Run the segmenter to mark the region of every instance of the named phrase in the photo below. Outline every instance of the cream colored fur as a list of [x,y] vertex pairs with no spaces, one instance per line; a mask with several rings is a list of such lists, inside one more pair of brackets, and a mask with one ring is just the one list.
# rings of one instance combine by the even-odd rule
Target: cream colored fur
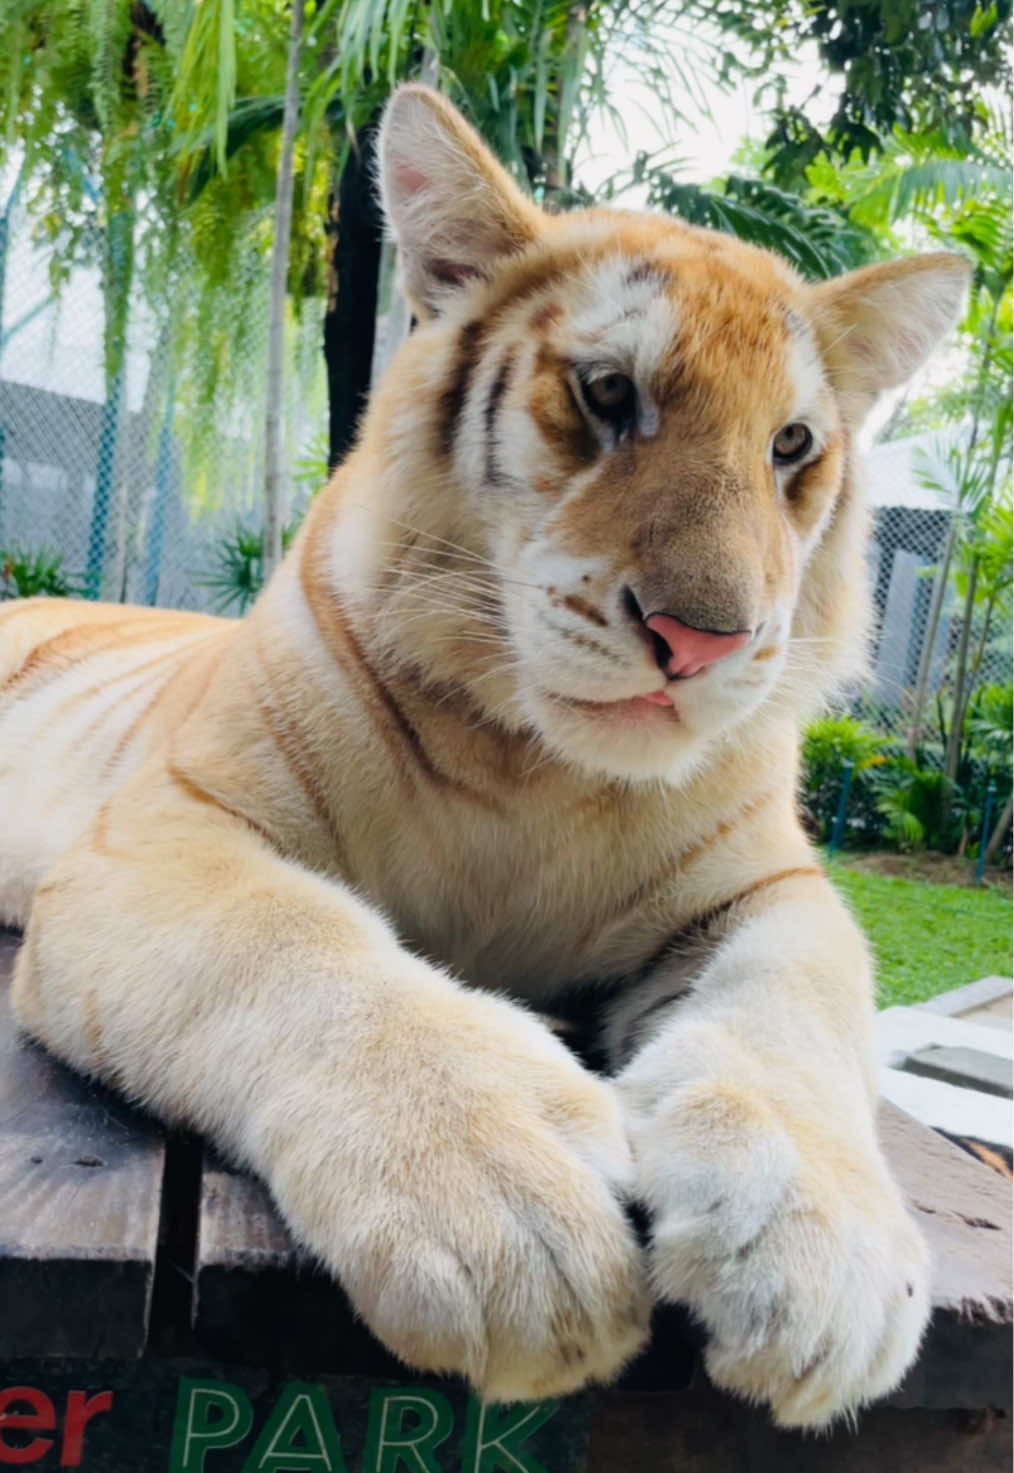
[[[208,1136],[265,1177],[291,1229],[341,1281],[372,1330],[411,1366],[461,1372],[488,1398],[544,1397],[612,1376],[644,1341],[651,1298],[686,1301],[706,1326],[710,1374],[791,1425],[819,1425],[889,1390],[913,1358],[927,1314],[927,1254],[876,1145],[869,953],[800,828],[795,803],[798,725],[862,659],[867,604],[854,433],[878,390],[911,373],[958,312],[966,268],[949,256],[897,263],[812,288],[764,252],[663,219],[598,211],[551,219],[526,202],[450,107],[423,88],[397,92],[384,121],[382,186],[406,281],[422,319],[374,399],[358,447],[315,503],[297,542],[250,615],[240,622],[40,600],[0,611],[0,919],[27,927],[14,987],[20,1024],[63,1058]],[[700,628],[749,630],[747,646],[687,680],[667,682],[634,609],[664,611]],[[582,982],[602,1001],[616,1078],[592,1077],[532,1011]],[[583,402],[582,375],[625,374],[636,387],[636,420],[621,435]],[[799,421],[813,433],[810,465],[774,466],[771,436]],[[652,1242],[643,1255],[623,1212],[629,1194],[651,1210]],[[666,688],[671,706],[637,700]]]

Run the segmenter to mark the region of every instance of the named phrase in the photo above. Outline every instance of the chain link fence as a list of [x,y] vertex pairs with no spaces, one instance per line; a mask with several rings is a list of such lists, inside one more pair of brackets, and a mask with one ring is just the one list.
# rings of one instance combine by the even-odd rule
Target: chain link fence
[[[221,591],[212,585],[224,548],[235,540],[237,529],[261,526],[263,405],[257,396],[229,408],[211,460],[193,480],[188,473],[188,410],[174,388],[167,343],[141,310],[130,315],[123,372],[107,394],[102,362],[103,302],[97,274],[78,270],[57,297],[51,290],[47,257],[32,243],[28,222],[16,205],[10,213],[6,250],[0,237],[0,549],[9,557],[57,559],[71,591],[110,600],[205,610],[221,608]],[[902,741],[911,727],[914,695],[922,671],[929,694],[924,717],[932,731],[937,694],[946,692],[961,625],[960,600],[949,577],[935,630],[931,629],[935,582],[954,513],[945,496],[922,485],[917,466],[946,454],[946,446],[927,438],[878,446],[869,457],[869,484],[876,524],[870,550],[877,628],[870,678],[855,702],[854,714]],[[289,516],[298,512],[323,473],[326,383],[320,349],[322,304],[310,304],[294,334],[289,375],[288,433],[292,466],[314,445],[303,481],[294,478]],[[1002,683],[1010,679],[1010,630],[1000,627],[983,644],[972,630],[978,684]],[[260,318],[248,325],[253,357],[267,350],[267,283]],[[379,335],[377,360],[384,359],[383,333]]]
[[[98,270],[77,269],[57,293],[51,284],[48,254],[34,243],[24,211],[13,199],[0,224],[0,549],[10,556],[57,564],[69,590],[91,598],[203,610],[215,610],[221,595],[207,580],[215,575],[217,549],[241,528],[260,528],[263,496],[263,388],[219,411],[216,435],[200,465],[192,452],[198,430],[193,411],[173,375],[167,336],[141,307],[130,310],[122,372],[108,386],[103,365],[104,304]],[[320,345],[323,304],[310,303],[290,332],[287,421],[291,467],[320,439],[325,417],[326,382]],[[249,382],[264,386],[268,330],[267,282],[246,329]],[[295,516],[310,491],[294,478],[288,513]]]

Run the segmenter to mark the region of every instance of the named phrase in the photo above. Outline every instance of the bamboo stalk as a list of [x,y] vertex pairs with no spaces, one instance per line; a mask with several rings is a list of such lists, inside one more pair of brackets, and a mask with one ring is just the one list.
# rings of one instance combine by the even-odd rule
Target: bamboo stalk
[[293,157],[300,107],[298,74],[304,14],[304,0],[294,0],[289,39],[281,147],[276,190],[274,239],[271,258],[270,309],[265,430],[265,512],[263,558],[263,575],[265,584],[281,558],[285,489],[283,446],[285,305],[293,203]]
[[935,644],[950,574],[957,534],[957,512],[952,513],[946,541],[934,588],[919,662],[912,720],[908,735],[907,752],[909,759],[914,760],[916,747],[920,737]]
[[951,720],[945,757],[945,773],[952,783],[956,781],[961,749],[962,729],[968,679],[968,656],[978,575],[978,555],[974,555],[969,573],[957,658]]

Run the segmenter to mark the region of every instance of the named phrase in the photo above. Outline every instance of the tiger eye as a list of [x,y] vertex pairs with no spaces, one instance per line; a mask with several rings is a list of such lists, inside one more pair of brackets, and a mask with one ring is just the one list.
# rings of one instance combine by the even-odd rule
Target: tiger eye
[[607,413],[613,412],[630,404],[634,394],[634,386],[629,378],[619,373],[609,373],[587,381],[584,386],[587,399],[591,408]]
[[805,424],[799,422],[783,427],[772,439],[772,454],[775,465],[787,465],[796,463],[808,454],[813,444],[813,434]]

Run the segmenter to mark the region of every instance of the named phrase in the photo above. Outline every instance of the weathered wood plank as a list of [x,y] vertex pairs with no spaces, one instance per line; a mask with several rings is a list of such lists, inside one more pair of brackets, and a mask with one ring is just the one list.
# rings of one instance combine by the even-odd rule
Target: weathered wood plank
[[[933,1259],[934,1318],[920,1363],[898,1394],[898,1405],[940,1407],[1008,1406],[1010,1399],[1010,1272],[1011,1212],[1003,1182],[985,1167],[885,1102],[881,1107],[880,1126],[884,1147],[929,1240]],[[196,1326],[199,1345],[222,1359],[289,1369],[354,1370],[396,1374],[397,1365],[354,1318],[343,1294],[303,1260],[276,1214],[264,1185],[209,1158],[205,1161],[201,1195]],[[689,1385],[698,1337],[678,1310],[661,1310],[650,1349],[630,1369],[621,1384],[629,1389],[670,1391]]]
[[891,1402],[898,1406],[933,1408],[1011,1407],[1012,1377],[1012,1211],[1008,1184],[995,1172],[887,1102],[881,1102],[879,1121],[881,1138],[895,1174],[928,1241],[932,1257],[933,1318],[918,1361]]
[[0,1332],[0,1358],[31,1356],[126,1356],[140,1354],[145,1342],[158,1236],[163,1157],[161,1131],[109,1092],[70,1071],[16,1034],[9,1008],[8,983],[17,944],[14,934],[0,931]]
[[936,1133],[924,1128],[889,1103],[882,1102],[879,1119],[881,1138],[890,1163],[929,1242],[933,1260],[932,1292],[934,1307],[961,1320],[1014,1323],[1012,1304],[1012,1210],[1009,1189],[1001,1177]]
[[356,1317],[342,1290],[299,1251],[277,1214],[266,1187],[259,1180],[228,1168],[209,1151],[205,1157],[201,1187],[197,1258],[195,1266],[195,1337],[199,1351],[224,1361],[293,1373],[341,1373],[405,1379],[405,1368],[380,1345]]

